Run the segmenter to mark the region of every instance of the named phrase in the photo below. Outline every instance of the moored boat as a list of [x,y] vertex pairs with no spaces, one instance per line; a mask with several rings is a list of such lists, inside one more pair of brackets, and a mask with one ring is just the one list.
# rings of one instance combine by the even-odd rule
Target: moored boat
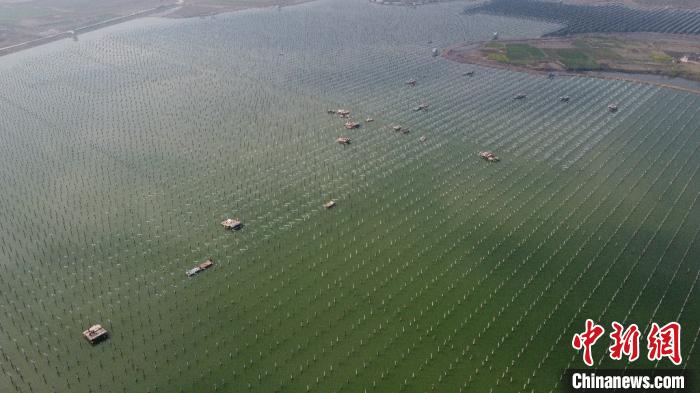
[[236,218],[237,219],[227,219],[221,222],[221,224],[225,229],[232,230],[239,230],[242,226],[242,225],[241,221]]
[[481,151],[480,153],[479,151],[479,156],[483,159],[490,162],[495,162],[499,161],[499,159],[493,152],[487,151]]
[[190,269],[186,271],[186,276],[191,277],[207,269],[208,269],[214,265],[214,262],[210,259],[206,260],[206,261],[199,264],[191,269]]

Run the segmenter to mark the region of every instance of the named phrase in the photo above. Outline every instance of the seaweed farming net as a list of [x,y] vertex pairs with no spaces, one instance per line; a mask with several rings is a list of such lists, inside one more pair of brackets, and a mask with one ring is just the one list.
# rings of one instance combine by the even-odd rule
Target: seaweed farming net
[[[0,59],[0,140],[1,291],[0,346],[0,391],[36,392],[387,391],[557,391],[562,367],[581,365],[567,344],[582,318],[682,321],[691,366],[697,365],[693,344],[700,322],[689,305],[697,302],[699,129],[698,96],[644,84],[583,78],[554,78],[458,64],[431,55],[431,48],[487,39],[495,29],[507,37],[539,37],[560,25],[494,15],[462,16],[463,3],[446,3],[416,8],[375,6],[364,1],[326,0],[288,8],[250,11],[191,20],[141,19]],[[96,322],[110,330],[110,340],[92,348],[79,334]],[[347,108],[363,126],[350,131],[327,109]],[[184,272],[210,257],[216,264],[191,280]],[[236,216],[245,224],[239,232],[224,231],[218,222]],[[498,164],[483,163],[476,153],[489,148],[502,158]],[[347,147],[334,142],[340,134],[353,138]],[[605,109],[613,101],[621,107],[615,115]],[[396,125],[412,130],[408,135],[392,131]],[[332,210],[321,207],[328,199],[338,202]],[[422,101],[431,104],[427,110],[412,111]],[[557,100],[563,93],[572,97],[567,105]],[[524,101],[511,98],[520,91],[528,94]]]
[[700,11],[659,8],[660,9],[645,9],[633,8],[618,4],[609,4],[592,6],[533,0],[492,0],[482,5],[469,7],[464,10],[466,14],[484,13],[526,18],[564,24],[563,28],[546,34],[546,36],[562,36],[581,33],[634,32],[651,32],[675,34],[689,34],[696,35],[700,34]]

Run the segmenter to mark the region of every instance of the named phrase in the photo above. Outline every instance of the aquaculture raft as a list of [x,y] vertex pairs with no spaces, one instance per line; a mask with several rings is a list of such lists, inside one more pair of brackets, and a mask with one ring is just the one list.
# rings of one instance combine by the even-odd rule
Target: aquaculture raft
[[328,110],[328,113],[331,114],[335,114],[342,118],[349,118],[351,112],[349,111],[351,110],[342,109],[338,109],[336,110]]
[[92,344],[95,344],[109,337],[108,331],[99,324],[97,324],[92,326],[88,329],[83,332],[83,336]]
[[237,219],[227,219],[223,221],[222,220],[221,224],[225,229],[230,230],[237,230],[241,229],[242,225],[241,221]]
[[211,260],[209,259],[202,263],[201,263],[193,268],[186,271],[186,276],[191,277],[213,266],[214,264],[215,263]]
[[499,159],[493,152],[487,151],[481,151],[483,152],[479,152],[479,156],[483,159],[489,162],[495,162],[499,161]]

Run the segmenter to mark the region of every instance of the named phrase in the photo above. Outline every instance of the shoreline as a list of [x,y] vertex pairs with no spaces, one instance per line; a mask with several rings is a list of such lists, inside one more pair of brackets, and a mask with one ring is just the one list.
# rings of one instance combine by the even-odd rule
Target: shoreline
[[[215,6],[203,4],[187,4],[182,0],[177,0],[176,2],[133,12],[129,14],[112,18],[42,37],[9,45],[4,47],[0,47],[0,59],[4,56],[40,46],[63,39],[77,39],[79,34],[97,30],[147,16],[159,17],[171,19],[182,19],[211,16],[226,13],[258,8],[282,7],[301,4],[315,0],[292,0],[283,5],[265,4],[258,6]],[[183,11],[183,14],[177,15],[178,11]]]
[[0,57],[60,40],[68,38],[76,38],[79,34],[101,29],[102,28],[118,24],[142,17],[148,16],[153,14],[170,10],[180,5],[179,3],[173,3],[135,12],[127,15],[109,19],[84,26],[43,37],[23,42],[0,48]]

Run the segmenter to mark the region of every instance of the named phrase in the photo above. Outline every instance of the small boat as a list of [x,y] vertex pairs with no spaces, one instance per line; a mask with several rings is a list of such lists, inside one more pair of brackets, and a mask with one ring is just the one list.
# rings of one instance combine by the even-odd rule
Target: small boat
[[107,330],[99,324],[95,324],[83,332],[83,336],[92,344],[95,344],[107,338],[109,334]]
[[469,71],[464,74],[462,75],[465,76],[472,77],[474,75],[474,71]]
[[406,128],[403,128],[400,132],[403,134],[408,134],[410,133],[410,129]]
[[348,118],[351,112],[349,110],[341,109],[337,109],[336,112],[336,114],[342,118]]
[[417,82],[415,79],[412,79],[408,81],[407,80],[406,85],[415,86]]
[[427,137],[425,136],[421,136],[419,139],[420,142],[425,142],[427,139]]
[[360,123],[351,121],[349,121],[345,123],[345,128],[348,129],[353,129],[358,128],[360,127]]
[[425,103],[422,103],[417,106],[413,108],[413,111],[420,111],[429,107],[429,104]]
[[607,108],[609,112],[616,112],[618,110],[618,106],[614,104],[609,104]]
[[230,230],[239,230],[242,226],[242,222],[237,219],[227,219],[223,221],[222,220],[221,224],[225,229]]
[[516,100],[518,100],[526,98],[528,96],[525,94],[520,93],[522,94],[518,94],[513,98]]
[[329,209],[335,206],[336,204],[337,203],[333,200],[331,200],[322,205],[324,208]]
[[570,98],[569,96],[563,96],[558,99],[562,102],[569,102]]
[[375,120],[372,118],[368,118],[367,117],[366,122],[372,122]]
[[396,125],[392,127],[394,131],[399,131],[403,128],[399,125]]
[[340,144],[346,145],[350,144],[351,140],[349,137],[345,137],[341,136],[336,139],[336,142]]
[[483,159],[490,162],[495,162],[499,161],[499,159],[493,152],[487,151],[481,151],[483,152],[479,152],[479,156]]
[[199,264],[193,268],[186,271],[186,273],[187,277],[191,277],[207,269],[208,269],[214,265],[214,262],[209,259]]

